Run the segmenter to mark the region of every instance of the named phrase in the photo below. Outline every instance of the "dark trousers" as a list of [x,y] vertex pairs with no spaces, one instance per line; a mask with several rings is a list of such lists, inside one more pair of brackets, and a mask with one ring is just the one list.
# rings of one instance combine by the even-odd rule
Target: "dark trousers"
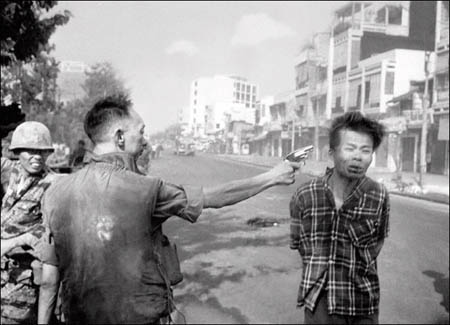
[[326,292],[327,291],[323,290],[319,297],[314,311],[312,313],[309,309],[305,308],[304,323],[307,324],[349,324],[378,324],[378,312],[371,315],[355,316],[348,316],[332,314],[328,314],[327,303],[327,297]]

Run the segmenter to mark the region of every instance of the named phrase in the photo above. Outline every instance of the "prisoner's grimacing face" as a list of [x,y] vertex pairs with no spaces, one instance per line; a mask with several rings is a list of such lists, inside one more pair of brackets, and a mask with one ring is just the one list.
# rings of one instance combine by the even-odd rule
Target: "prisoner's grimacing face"
[[25,149],[21,149],[18,153],[19,162],[26,172],[31,175],[38,174],[43,170],[45,166],[45,162],[49,155],[50,155],[51,151],[47,150]]
[[122,150],[134,156],[136,159],[140,156],[147,145],[147,142],[144,137],[144,133],[145,125],[142,119],[138,113],[132,109],[130,109],[130,116],[125,121],[123,131],[123,142],[124,144]]
[[333,158],[336,172],[342,177],[353,180],[364,177],[373,159],[373,141],[370,135],[365,133],[357,132],[347,129],[339,130],[339,144],[335,150],[331,150],[331,154]]

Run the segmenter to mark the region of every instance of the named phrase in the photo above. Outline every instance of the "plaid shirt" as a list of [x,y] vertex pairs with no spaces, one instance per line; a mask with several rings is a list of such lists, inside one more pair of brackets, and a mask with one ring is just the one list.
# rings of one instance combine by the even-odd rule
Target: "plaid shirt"
[[322,290],[327,289],[328,313],[351,316],[372,314],[378,310],[380,292],[376,260],[384,238],[388,236],[389,226],[389,197],[385,187],[367,177],[360,180],[354,190],[344,202],[341,208],[337,211],[332,191],[328,184],[328,180],[332,173],[333,169],[328,169],[325,176],[314,179],[298,188],[290,203],[291,225],[291,237],[290,248],[299,250],[303,264],[303,273],[298,296],[298,306],[304,306],[313,312],[318,296]]

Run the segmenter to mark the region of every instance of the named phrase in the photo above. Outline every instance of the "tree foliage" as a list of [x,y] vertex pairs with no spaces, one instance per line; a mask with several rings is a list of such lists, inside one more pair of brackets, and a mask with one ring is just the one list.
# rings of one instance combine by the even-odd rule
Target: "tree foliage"
[[101,62],[93,65],[86,73],[86,78],[82,87],[85,92],[85,96],[68,102],[60,109],[42,115],[36,119],[49,126],[54,142],[65,143],[71,147],[75,146],[79,139],[83,139],[88,143],[83,124],[85,115],[95,102],[110,95],[120,93],[129,94],[129,90],[125,87],[124,82],[118,75],[111,63],[107,62]]
[[58,63],[50,53],[54,47],[46,46],[36,57],[27,63],[20,61],[13,62],[8,66],[2,67],[1,90],[2,97],[11,96],[12,101],[20,103],[23,111],[29,120],[34,120],[38,115],[57,110],[59,106],[56,99],[57,87],[56,81],[59,72]]
[[67,10],[62,13],[58,13],[51,16],[47,15],[48,11],[56,5],[58,1],[16,1],[4,0],[0,2],[1,36],[1,65],[7,65],[16,61],[22,61],[26,62],[37,56],[48,43],[50,37],[57,27],[67,23],[71,15]]
[[126,89],[124,85],[124,81],[120,78],[111,63],[107,62],[103,62],[94,64],[86,73],[87,78],[82,88],[86,94],[86,98],[91,105],[100,99],[104,98],[110,95],[121,93],[128,94],[129,90]]
[[50,15],[48,11],[56,5],[58,1],[14,1],[6,0],[0,2],[0,16],[1,26],[0,33],[1,37],[0,44],[1,50],[0,54],[1,76],[1,102],[2,118],[0,125],[0,133],[3,138],[19,124],[24,120],[24,113],[29,114],[28,119],[33,118],[42,112],[55,111],[57,107],[55,96],[56,88],[56,78],[58,73],[57,62],[49,53],[53,48],[47,42],[57,26],[64,25],[69,21],[70,11]]

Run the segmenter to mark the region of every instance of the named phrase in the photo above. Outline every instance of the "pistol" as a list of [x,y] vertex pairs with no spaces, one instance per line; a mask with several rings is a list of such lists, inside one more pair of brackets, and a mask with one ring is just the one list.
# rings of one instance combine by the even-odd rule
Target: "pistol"
[[293,162],[299,162],[307,158],[309,152],[313,151],[314,147],[313,145],[309,145],[293,151],[286,156],[285,159],[286,160]]

